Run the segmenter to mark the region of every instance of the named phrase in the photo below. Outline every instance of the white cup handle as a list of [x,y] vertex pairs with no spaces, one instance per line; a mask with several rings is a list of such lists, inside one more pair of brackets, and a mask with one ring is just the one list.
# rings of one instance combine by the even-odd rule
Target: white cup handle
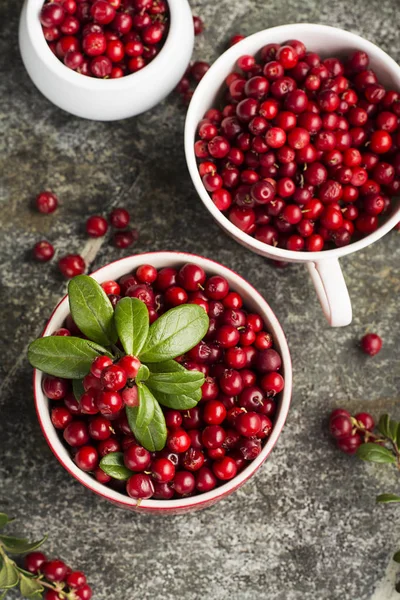
[[348,326],[352,320],[352,310],[350,298],[344,277],[338,259],[326,259],[320,261],[307,263],[307,267],[314,285],[324,313],[329,323],[333,327]]

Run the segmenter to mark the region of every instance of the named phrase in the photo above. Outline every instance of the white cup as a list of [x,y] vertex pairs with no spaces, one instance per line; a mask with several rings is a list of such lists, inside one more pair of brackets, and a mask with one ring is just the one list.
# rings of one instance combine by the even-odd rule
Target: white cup
[[282,43],[289,39],[300,39],[310,50],[320,53],[323,57],[334,56],[343,57],[355,50],[361,50],[367,52],[370,58],[371,68],[375,70],[381,83],[391,89],[400,89],[400,66],[377,46],[355,34],[336,28],[314,24],[290,24],[276,27],[259,32],[246,38],[222,54],[211,67],[197,87],[188,110],[185,128],[185,146],[186,158],[190,174],[200,198],[222,229],[242,245],[256,253],[271,259],[304,263],[309,271],[324,312],[331,326],[344,326],[350,324],[352,317],[351,301],[339,262],[339,258],[362,249],[381,238],[400,221],[400,203],[398,198],[396,205],[377,230],[364,238],[347,246],[319,252],[295,252],[271,246],[259,241],[237,228],[214,204],[209,194],[204,187],[198,171],[194,149],[197,126],[207,110],[218,103],[221,88],[225,78],[234,69],[237,58],[245,54],[256,54],[266,43]]
[[167,0],[170,12],[170,26],[168,36],[162,49],[150,64],[138,72],[119,79],[98,79],[82,75],[66,67],[51,51],[44,37],[39,17],[44,0],[25,0],[20,19],[19,34],[19,45],[25,67],[34,84],[49,100],[60,108],[70,113],[83,118],[101,121],[111,121],[132,117],[152,108],[167,96],[175,87],[184,74],[190,61],[194,43],[194,32],[192,14],[187,0]]

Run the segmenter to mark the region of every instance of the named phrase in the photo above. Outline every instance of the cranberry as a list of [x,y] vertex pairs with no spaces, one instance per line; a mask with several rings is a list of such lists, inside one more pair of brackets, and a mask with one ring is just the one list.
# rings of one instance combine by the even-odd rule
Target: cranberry
[[129,469],[133,471],[143,471],[147,470],[151,462],[151,456],[149,451],[142,447],[137,445],[130,445],[124,453],[124,460],[125,466]]
[[167,441],[167,447],[173,452],[178,453],[184,453],[190,446],[191,441],[189,436],[185,430],[181,429],[176,429],[171,432],[168,436]]
[[138,473],[131,476],[128,480],[126,488],[128,494],[131,498],[142,499],[147,499],[152,497],[154,493],[154,485],[150,476],[143,473]]
[[56,2],[51,3],[43,5],[40,15],[40,20],[41,24],[45,27],[50,27],[60,25],[64,21],[65,15],[65,10],[61,3]]
[[117,365],[113,364],[104,368],[101,374],[101,383],[104,389],[114,392],[118,391],[124,387],[125,387],[127,380],[127,375],[124,369],[119,364]]
[[235,421],[235,426],[238,432],[242,435],[246,437],[252,437],[260,431],[261,427],[261,422],[260,418],[258,414],[254,412],[246,412],[239,414]]
[[74,447],[86,445],[89,441],[89,434],[85,422],[77,420],[75,420],[68,425],[64,431],[63,436],[65,440],[69,445]]
[[196,472],[195,480],[195,484],[196,488],[199,492],[204,493],[212,490],[216,486],[217,482],[216,477],[210,469],[206,467],[202,467],[199,471]]
[[123,405],[122,399],[120,395],[116,392],[112,391],[103,391],[105,392],[100,392],[97,398],[97,406],[101,413],[106,416],[111,416],[117,414],[121,409]]
[[362,338],[361,343],[362,350],[368,355],[373,356],[379,353],[382,347],[382,340],[379,335],[372,333],[367,334]]
[[70,254],[63,257],[59,260],[58,265],[59,269],[64,276],[68,278],[72,278],[85,272],[86,267],[84,259],[80,255],[76,254]]
[[140,360],[136,357],[131,355],[127,355],[123,357],[118,361],[118,366],[124,371],[128,379],[134,379],[137,375],[139,371],[141,364]]
[[48,191],[44,191],[39,194],[36,198],[36,207],[38,211],[44,214],[49,214],[55,211],[58,205],[58,198],[53,193]]
[[119,231],[115,233],[113,238],[115,246],[122,249],[127,248],[133,245],[138,239],[138,235],[136,230],[128,230],[126,231]]
[[252,439],[246,438],[240,445],[240,451],[242,455],[245,460],[253,460],[260,454],[261,450],[261,444],[259,439]]
[[94,417],[90,422],[88,428],[90,437],[97,441],[105,440],[110,437],[112,432],[111,428],[110,421],[104,417],[99,415]]
[[152,462],[151,471],[152,477],[157,481],[161,483],[166,483],[172,481],[175,475],[175,467],[173,463],[169,459],[165,458],[158,458]]
[[194,31],[196,36],[201,34],[203,32],[204,28],[204,24],[201,18],[197,16],[193,16]]
[[85,576],[83,572],[77,571],[75,571],[67,575],[66,582],[69,587],[73,589],[77,589],[81,588],[86,585],[87,581]]
[[203,464],[204,464],[205,460],[203,453],[198,449],[192,447],[186,452],[183,458],[183,466],[189,471],[193,472],[197,471],[202,468]]

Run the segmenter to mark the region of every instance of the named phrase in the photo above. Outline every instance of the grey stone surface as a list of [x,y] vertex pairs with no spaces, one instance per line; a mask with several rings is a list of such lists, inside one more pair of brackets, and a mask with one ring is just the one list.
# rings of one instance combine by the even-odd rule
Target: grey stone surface
[[[400,374],[399,295],[399,235],[393,232],[373,246],[342,261],[353,302],[354,320],[349,328],[333,330],[327,326],[303,266],[276,270],[260,257],[251,254],[221,233],[197,198],[186,169],[182,145],[184,110],[173,95],[152,111],[133,120],[111,124],[87,122],[65,114],[47,102],[32,85],[21,64],[17,47],[17,24],[22,1],[2,0],[0,7],[0,109],[1,291],[0,508],[19,518],[17,527],[34,537],[49,532],[48,551],[85,570],[99,600],[200,600],[389,600],[396,572],[390,556],[400,544],[399,509],[374,505],[376,493],[400,491],[399,476],[392,468],[376,468],[345,457],[334,449],[326,433],[326,417],[333,406],[344,405],[353,411],[365,408],[377,415],[385,410],[400,418],[398,405]],[[186,250],[212,257],[243,274],[267,298],[287,333],[294,365],[293,403],[285,429],[273,454],[256,476],[236,494],[206,511],[174,517],[139,515],[121,511],[91,494],[69,477],[50,452],[38,426],[32,401],[31,370],[25,358],[27,343],[37,335],[65,287],[54,265],[37,265],[27,257],[34,242],[45,237],[54,242],[58,253],[88,250],[82,230],[85,218],[94,212],[105,212],[115,205],[127,205],[141,234],[135,252],[161,249]],[[249,34],[261,28],[291,22],[319,22],[344,27],[367,37],[399,60],[398,0],[329,0],[218,0],[192,1],[194,12],[206,19],[207,31],[196,43],[196,56],[213,61],[234,32]],[[41,188],[54,188],[62,202],[56,214],[44,218],[30,209],[32,198]],[[385,341],[382,352],[371,360],[362,355],[355,344],[367,329],[379,332]],[[89,268],[96,268],[127,253],[116,250],[105,240]]]

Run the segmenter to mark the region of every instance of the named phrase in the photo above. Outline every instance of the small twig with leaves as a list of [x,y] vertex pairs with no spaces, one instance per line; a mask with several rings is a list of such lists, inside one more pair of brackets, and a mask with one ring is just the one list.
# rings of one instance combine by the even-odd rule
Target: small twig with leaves
[[[353,416],[344,409],[335,409],[331,414],[329,423],[330,433],[335,438],[338,448],[348,454],[355,454],[362,460],[379,464],[394,464],[400,471],[400,422],[391,419],[389,415],[385,414],[380,417],[377,427],[377,433],[373,431],[375,424],[372,416],[367,413],[360,413]],[[376,501],[380,503],[400,503],[400,496],[392,493],[384,493],[377,496]],[[393,560],[400,564],[400,550],[393,555]],[[400,582],[396,585],[396,590],[400,593]]]
[[[26,539],[4,535],[0,535],[0,600],[4,598],[9,590],[18,586],[23,597],[33,600],[89,600],[92,596],[92,589],[87,585],[85,574],[77,571],[73,572],[60,560],[48,560],[44,554],[35,551],[47,540],[47,536],[36,542],[30,542]],[[0,513],[0,530],[14,521],[4,513]],[[24,569],[16,563],[9,555],[25,555]]]

